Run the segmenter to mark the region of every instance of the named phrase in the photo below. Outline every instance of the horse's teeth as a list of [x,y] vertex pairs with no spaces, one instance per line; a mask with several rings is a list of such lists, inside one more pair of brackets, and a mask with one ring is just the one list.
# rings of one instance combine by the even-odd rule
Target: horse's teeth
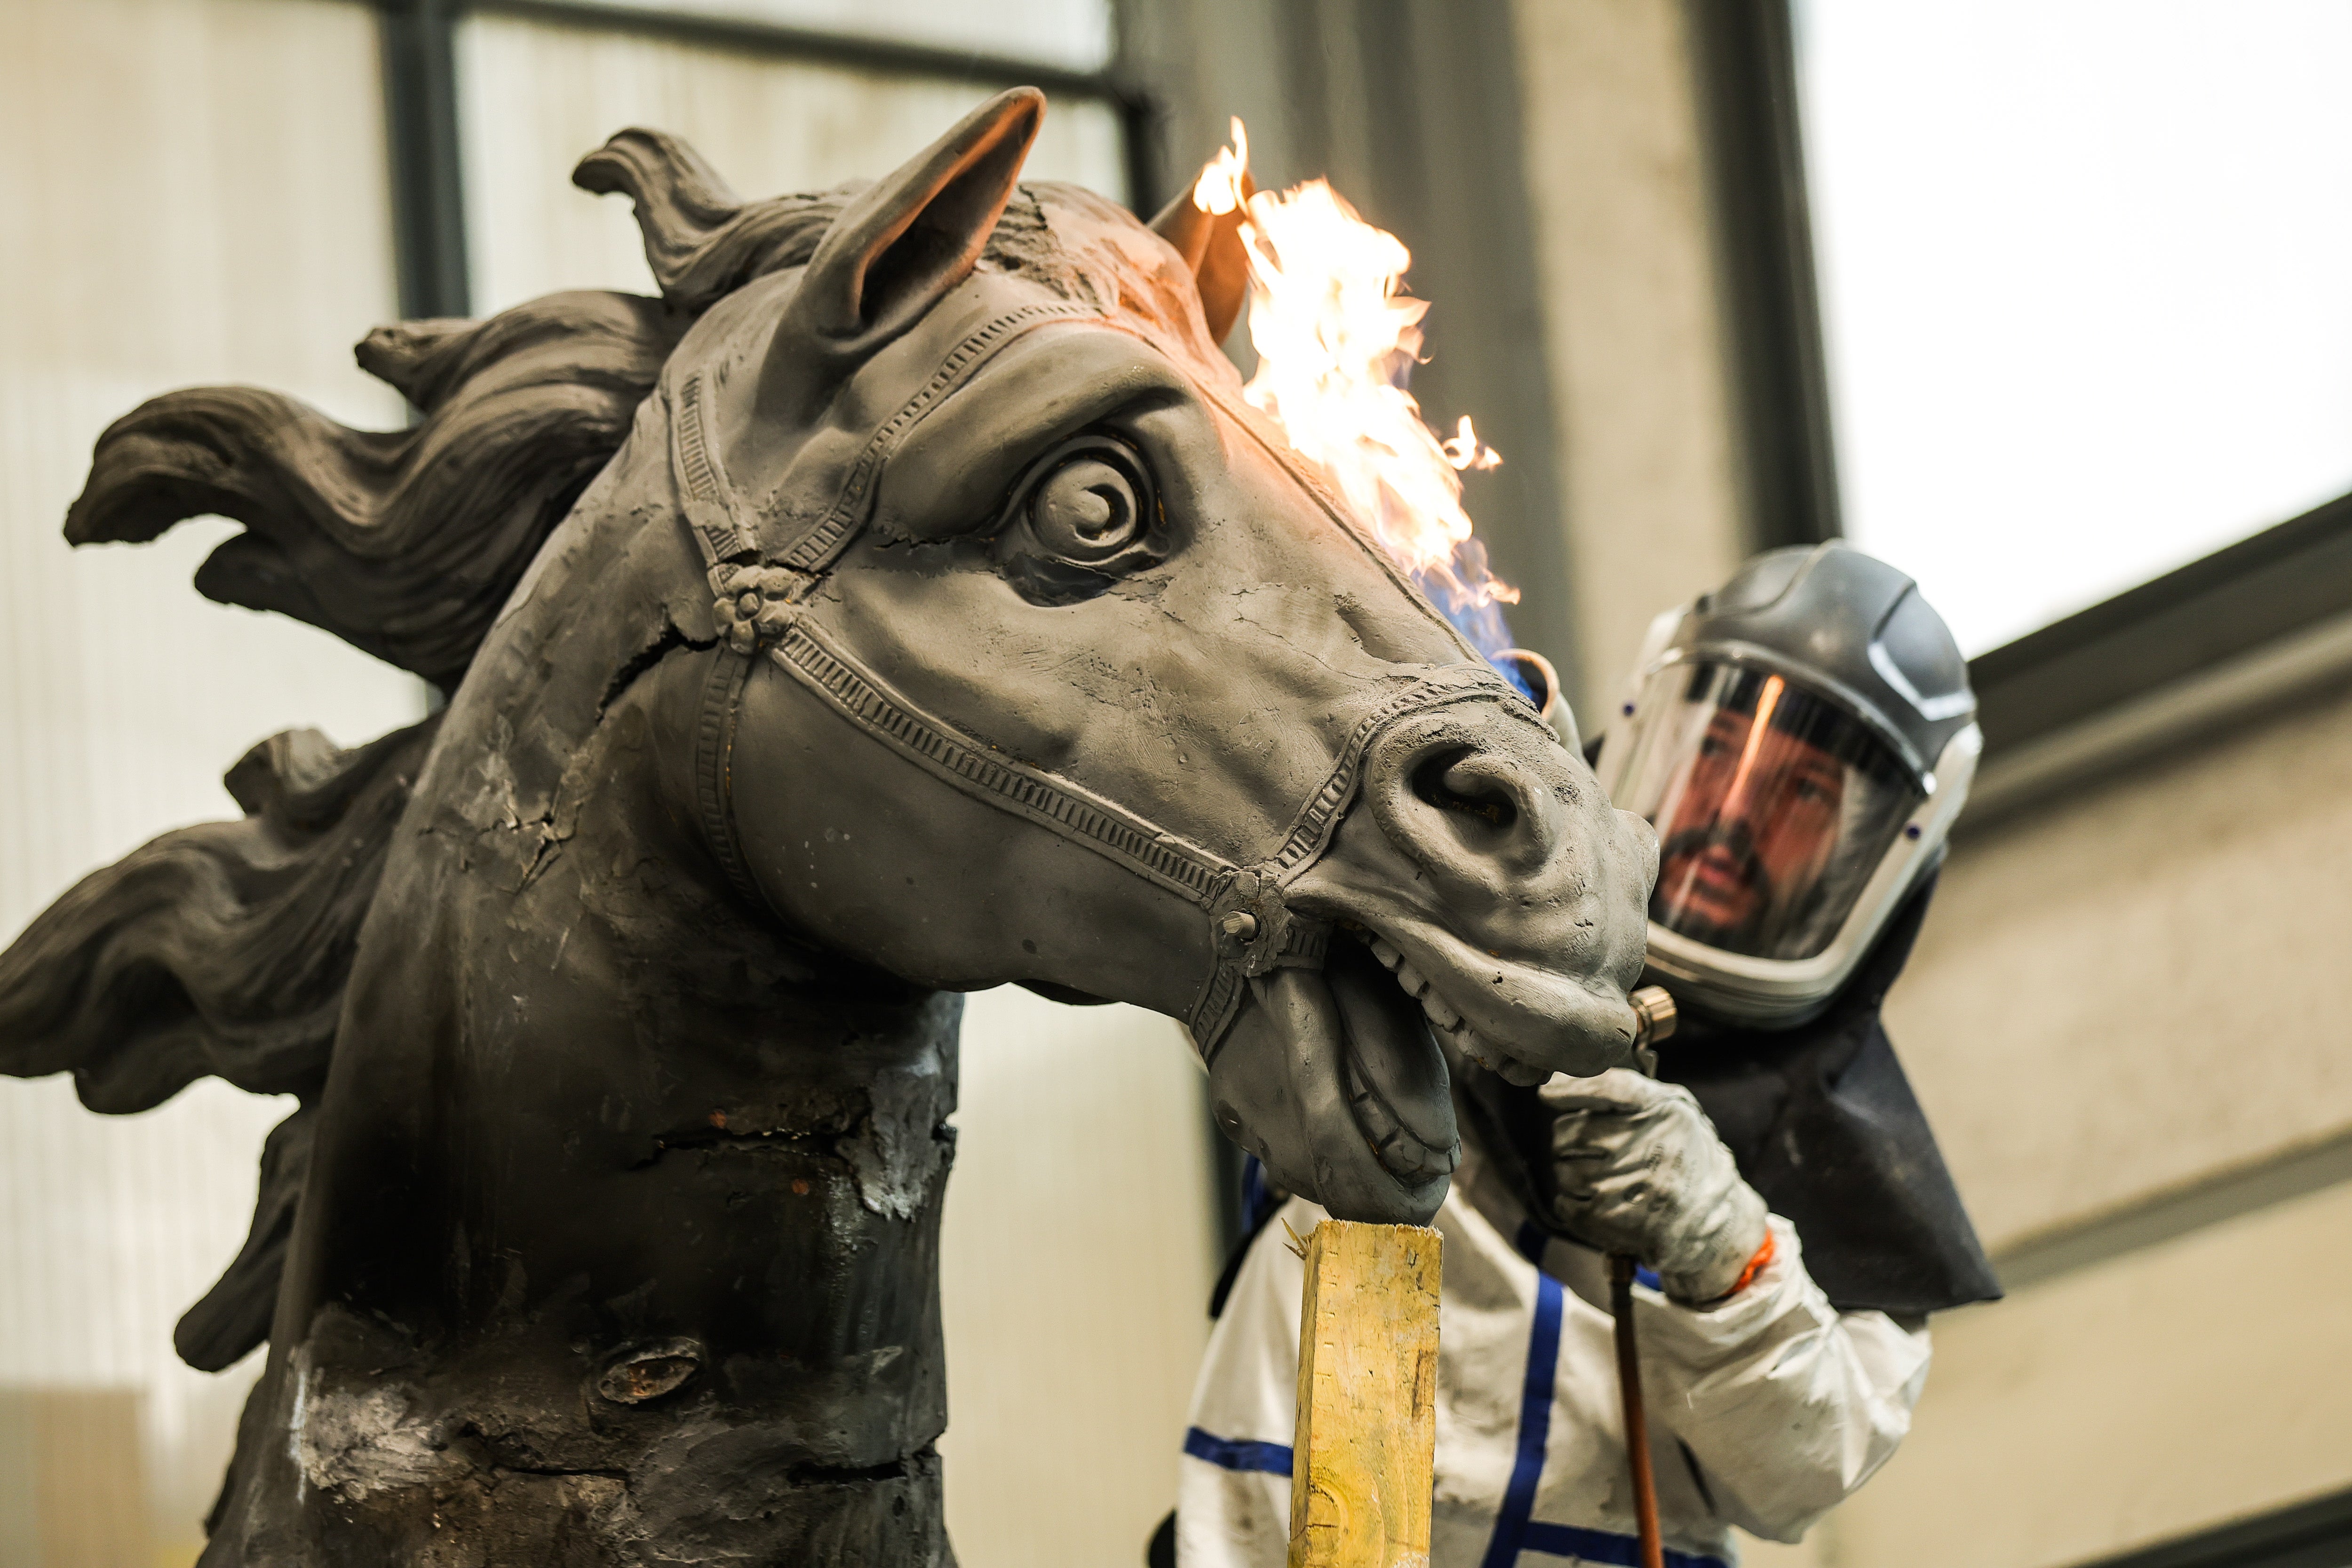
[[1392,971],[1396,970],[1402,960],[1400,951],[1381,938],[1374,937],[1370,943],[1370,951],[1383,966]]
[[1428,981],[1408,962],[1401,961],[1395,968],[1394,973],[1398,983],[1409,993],[1418,996],[1427,988]]
[[1542,1069],[1533,1067],[1493,1047],[1465,1024],[1449,1032],[1449,1036],[1464,1053],[1516,1086],[1531,1087],[1546,1081],[1549,1075]]
[[1425,1014],[1443,1027],[1451,1030],[1461,1023],[1460,1016],[1452,1009],[1435,991],[1432,990],[1422,997],[1422,1004]]

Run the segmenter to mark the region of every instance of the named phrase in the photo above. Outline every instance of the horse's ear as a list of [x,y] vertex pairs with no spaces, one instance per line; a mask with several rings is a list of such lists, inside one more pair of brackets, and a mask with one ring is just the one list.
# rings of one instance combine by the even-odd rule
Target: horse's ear
[[970,274],[1008,203],[1045,112],[1045,96],[1033,87],[1008,90],[973,110],[931,147],[851,200],[812,255],[778,342],[778,353],[857,362],[901,333]]
[[[1239,232],[1247,211],[1241,205],[1223,213],[1208,213],[1195,203],[1193,186],[1187,186],[1152,220],[1150,227],[1181,253],[1192,271],[1211,338],[1220,344],[1232,331],[1246,298],[1248,283],[1247,258]],[[1237,176],[1244,202],[1256,190],[1245,166]],[[1204,175],[1223,158],[1202,167]]]

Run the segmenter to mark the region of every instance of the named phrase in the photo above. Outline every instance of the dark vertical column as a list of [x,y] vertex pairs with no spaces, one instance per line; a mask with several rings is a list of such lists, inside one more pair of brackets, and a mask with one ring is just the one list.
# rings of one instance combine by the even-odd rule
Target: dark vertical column
[[402,315],[407,319],[468,315],[470,309],[455,59],[457,0],[378,0],[398,283]]
[[1513,12],[1509,0],[1354,0],[1349,23],[1360,83],[1366,214],[1401,237],[1414,254],[1407,287],[1433,303],[1424,323],[1426,362],[1413,374],[1412,389],[1429,423],[1444,432],[1468,414],[1486,442],[1505,455],[1501,468],[1465,476],[1465,502],[1498,576],[1520,589],[1523,598],[1506,612],[1517,641],[1552,658],[1569,691],[1580,690],[1568,534],[1554,450],[1557,425],[1530,192],[1526,170]]
[[1162,172],[1169,161],[1161,146],[1166,132],[1167,116],[1164,108],[1140,89],[1123,89],[1118,105],[1122,134],[1122,157],[1129,206],[1148,223],[1174,192]]
[[1842,525],[1799,113],[1794,43],[1789,0],[1686,0],[1694,53],[1731,360],[1730,369],[1755,544],[1761,548],[1835,538]]

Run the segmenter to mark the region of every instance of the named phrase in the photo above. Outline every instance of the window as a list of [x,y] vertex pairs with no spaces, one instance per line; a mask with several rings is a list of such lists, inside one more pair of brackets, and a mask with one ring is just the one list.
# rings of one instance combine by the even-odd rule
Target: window
[[[655,292],[627,202],[581,193],[567,183],[571,166],[618,128],[644,124],[684,135],[745,198],[824,188],[848,178],[877,176],[920,150],[989,90],[1011,82],[911,68],[885,47],[856,62],[799,52],[790,35],[670,33],[614,25],[593,5],[476,15],[458,26],[457,68],[472,310],[486,314],[559,288],[605,287]],[[1128,196],[1122,118],[1105,95],[1057,91],[1026,169],[1031,177],[1080,182],[1122,202]],[[1108,18],[1099,5],[1040,0],[1028,5],[975,5],[971,14],[983,22],[999,13],[1013,38],[1061,39],[1060,53],[1099,59]],[[900,4],[862,19],[869,28],[904,15],[951,33],[951,8]],[[847,5],[771,3],[755,8],[770,14],[848,11]]]
[[2126,0],[1996,0],[1956,10],[1852,0],[1797,0],[1797,72],[1845,530],[1852,540],[1913,574],[1974,656],[2352,490],[2352,296],[2341,276],[2352,242],[2352,112],[2340,86],[2352,67],[2352,6],[2336,0],[2180,0],[2157,8]]
[[[1101,71],[1112,58],[1111,13],[1103,0],[963,0],[944,5],[938,0],[633,0],[635,9],[743,20],[845,37],[865,37],[1084,71]],[[593,9],[604,0],[576,0],[572,9]],[[626,9],[632,0],[614,0]]]

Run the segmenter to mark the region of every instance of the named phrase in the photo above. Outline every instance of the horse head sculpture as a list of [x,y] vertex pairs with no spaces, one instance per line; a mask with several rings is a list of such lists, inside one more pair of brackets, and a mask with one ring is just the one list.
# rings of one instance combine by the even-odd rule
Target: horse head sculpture
[[997,98],[879,184],[746,205],[673,139],[626,132],[581,165],[580,184],[633,195],[663,299],[559,295],[483,322],[421,322],[372,335],[361,358],[429,415],[415,432],[366,437],[249,389],[172,394],[110,429],[68,526],[75,541],[145,539],[203,510],[245,522],[198,578],[213,596],[296,615],[440,683],[446,711],[353,752],[298,732],[260,746],[229,777],[247,820],[171,835],[76,888],[0,958],[0,1065],[17,1074],[74,1069],[93,1109],[140,1110],[205,1072],[304,1100],[270,1144],[253,1239],[178,1337],[200,1366],[271,1344],[214,1524],[208,1563],[945,1563],[934,1440],[944,1426],[936,1229],[951,1144],[958,993],[1013,982],[1063,999],[1128,1001],[1182,1019],[1206,1062],[1217,1121],[1285,1184],[1347,1218],[1424,1220],[1441,1201],[1456,1153],[1442,1039],[1514,1075],[1601,1071],[1629,1051],[1654,846],[1248,407],[1209,327],[1235,309],[1234,234],[1178,216],[1167,238],[1080,188],[1016,183],[1044,100],[1024,89]]

